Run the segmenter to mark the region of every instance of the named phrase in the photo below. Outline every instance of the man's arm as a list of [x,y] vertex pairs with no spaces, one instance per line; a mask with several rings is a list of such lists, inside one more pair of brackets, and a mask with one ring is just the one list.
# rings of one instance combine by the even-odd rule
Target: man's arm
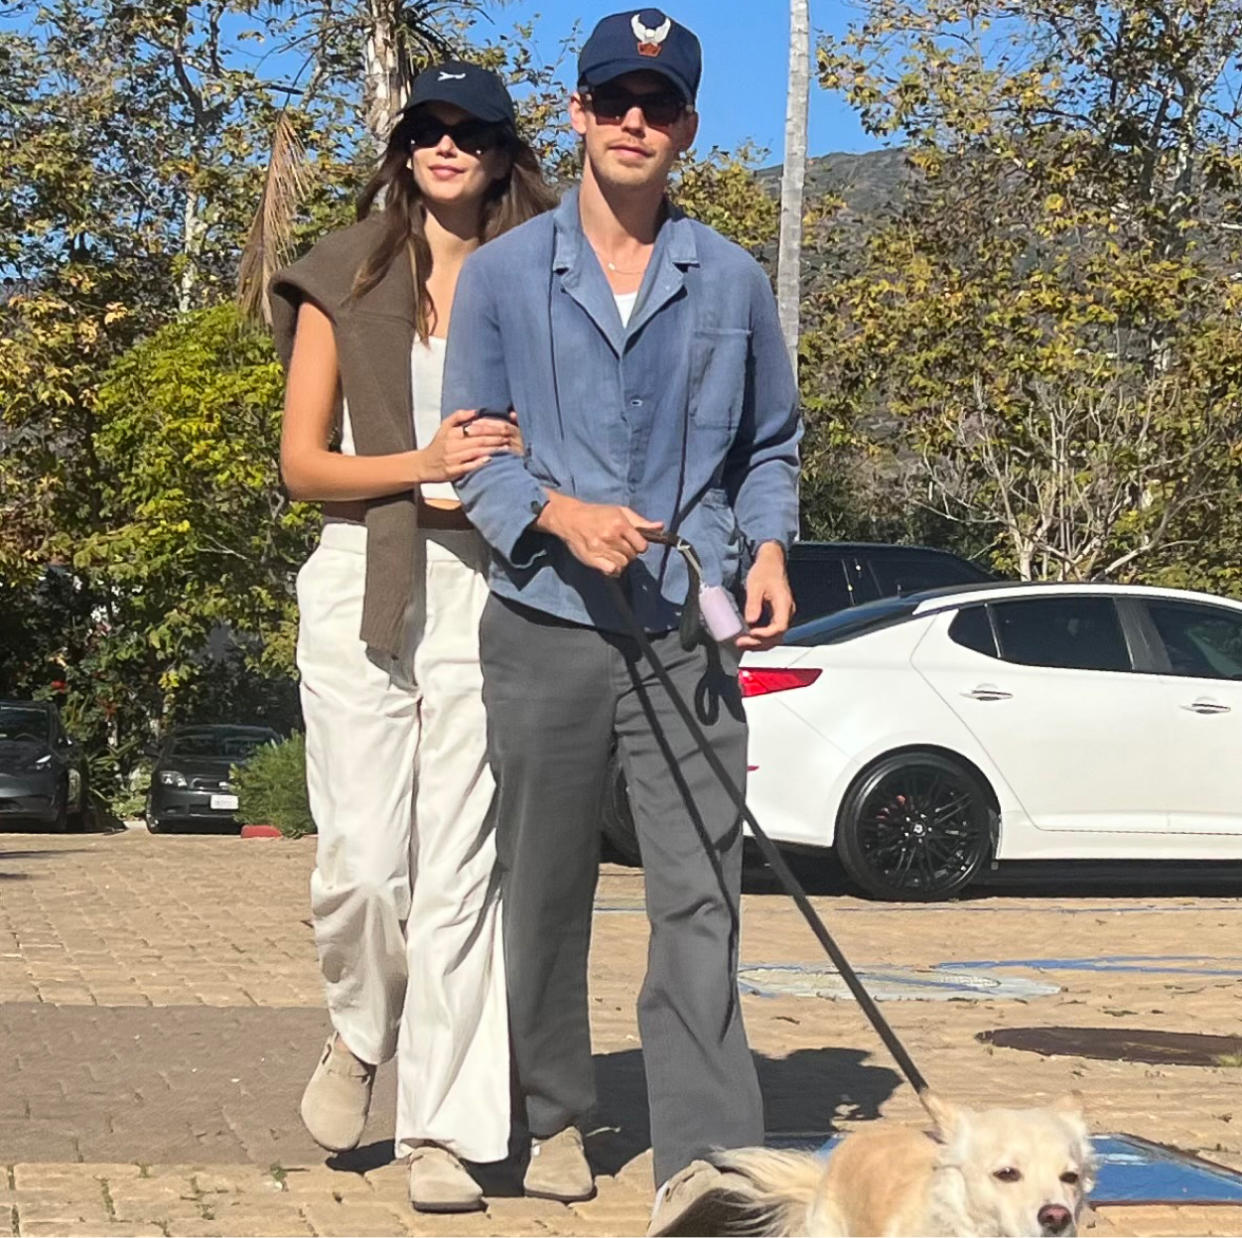
[[[544,553],[532,531],[558,537],[581,562],[614,577],[647,546],[641,532],[662,527],[625,507],[588,503],[547,488],[526,469],[524,460],[508,452],[499,452],[477,469],[453,483],[468,516],[488,542],[510,563],[526,567]],[[441,417],[447,419],[460,409],[512,407],[494,295],[482,268],[468,258],[458,280],[447,343]]]
[[[483,268],[472,255],[464,264],[456,287],[447,343],[442,395],[442,418],[446,419],[459,410],[512,407],[495,296]],[[489,544],[510,562],[525,566],[541,553],[538,546],[518,546],[548,500],[548,492],[529,472],[522,457],[508,451],[499,452],[479,468],[453,482],[468,517]]]
[[[777,643],[791,622],[793,605],[785,568],[786,551],[798,533],[798,446],[802,432],[797,389],[779,323],[775,300],[765,275],[756,263],[752,273],[751,316],[751,346],[740,429],[726,460],[724,483],[742,533],[754,551],[754,564],[747,577],[745,618],[752,631],[737,640],[740,648],[765,648]],[[756,628],[765,605],[769,611],[768,622]]]

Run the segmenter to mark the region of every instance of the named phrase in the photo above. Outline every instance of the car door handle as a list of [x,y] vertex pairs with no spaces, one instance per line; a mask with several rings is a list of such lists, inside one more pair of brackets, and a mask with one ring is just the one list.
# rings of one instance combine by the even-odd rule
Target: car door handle
[[1012,699],[1012,693],[999,688],[991,684],[980,684],[973,689],[962,694],[968,698],[983,701],[995,701]]
[[1231,712],[1231,707],[1209,698],[1199,698],[1182,706],[1183,709],[1203,715],[1216,715]]

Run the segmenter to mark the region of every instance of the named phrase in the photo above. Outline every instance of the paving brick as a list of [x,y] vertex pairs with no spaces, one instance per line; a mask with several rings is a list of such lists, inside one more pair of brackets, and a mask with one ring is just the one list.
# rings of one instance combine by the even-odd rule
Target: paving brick
[[[296,1105],[327,1025],[305,902],[313,839],[258,848],[231,838],[163,838],[134,832],[109,836],[5,837],[6,868],[27,878],[7,884],[0,908],[0,1075],[15,1082],[0,1100],[0,1147],[21,1183],[14,1193],[0,1173],[0,1238],[11,1238],[11,1199],[24,1198],[32,1225],[144,1230],[163,1221],[171,1234],[310,1233],[316,1215],[327,1233],[343,1215],[357,1216],[357,1225],[450,1238],[454,1235],[642,1232],[653,1191],[645,1095],[634,1008],[647,950],[640,872],[608,867],[600,880],[600,903],[625,910],[597,917],[590,971],[600,1099],[599,1127],[587,1144],[600,1171],[600,1198],[580,1211],[500,1196],[483,1215],[423,1219],[405,1209],[404,1170],[390,1161],[394,1095],[391,1069],[381,1070],[364,1148],[328,1164],[301,1128]],[[974,1036],[987,1028],[1028,1023],[1133,1026],[1234,1033],[1242,1013],[1242,988],[1235,979],[1180,972],[1089,973],[1017,968],[1008,973],[1053,980],[1063,991],[1031,1002],[899,1003],[886,1008],[902,1039],[939,1089],[972,1105],[1051,1096],[1074,1086],[1084,1093],[1094,1129],[1130,1131],[1242,1169],[1242,1072],[1039,1057],[980,1045]],[[1242,902],[1208,892],[983,894],[952,906],[890,907],[824,889],[812,896],[856,964],[928,967],[958,961],[1116,955],[1137,953],[1236,960]],[[918,1122],[921,1113],[854,1004],[810,998],[743,998],[772,1130],[819,1132],[885,1118]],[[817,947],[787,899],[756,874],[744,899],[741,948],[744,961],[820,964]],[[1094,1235],[1242,1233],[1242,1209],[1102,1209]],[[109,1219],[99,1178],[107,1182],[115,1217]]]
[[112,1225],[88,1224],[68,1224],[58,1221],[22,1221],[21,1238],[102,1238],[112,1234],[119,1238],[163,1238],[165,1231],[162,1227],[151,1225],[116,1224]]
[[291,1197],[297,1200],[323,1197],[331,1199],[339,1196],[343,1200],[370,1202],[374,1196],[374,1190],[367,1178],[361,1174],[331,1169],[323,1165],[296,1166],[282,1172],[281,1179],[284,1190]]
[[88,1186],[43,1190],[18,1189],[12,1193],[12,1206],[16,1208],[21,1227],[24,1231],[28,1224],[36,1222],[87,1223],[106,1223],[109,1219],[101,1190],[95,1183],[93,1190]]
[[374,1236],[381,1238],[391,1235],[405,1235],[411,1232],[404,1218],[393,1209],[374,1204],[336,1204],[330,1201],[326,1203],[308,1203],[302,1207],[302,1214],[315,1233],[326,1238],[344,1238]]

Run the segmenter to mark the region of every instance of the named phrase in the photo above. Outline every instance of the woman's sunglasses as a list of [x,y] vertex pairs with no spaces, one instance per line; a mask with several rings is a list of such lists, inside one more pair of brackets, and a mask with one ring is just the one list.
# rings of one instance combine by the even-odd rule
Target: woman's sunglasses
[[604,122],[619,122],[635,107],[641,109],[648,124],[658,127],[667,127],[677,122],[687,110],[687,104],[680,94],[674,91],[666,91],[638,94],[618,86],[606,85],[585,93],[584,98],[598,120]]
[[458,149],[470,154],[478,156],[505,143],[507,139],[507,131],[503,126],[482,120],[471,118],[452,124],[439,120],[433,115],[424,115],[413,120],[409,130],[411,146],[417,148],[435,148],[447,134]]

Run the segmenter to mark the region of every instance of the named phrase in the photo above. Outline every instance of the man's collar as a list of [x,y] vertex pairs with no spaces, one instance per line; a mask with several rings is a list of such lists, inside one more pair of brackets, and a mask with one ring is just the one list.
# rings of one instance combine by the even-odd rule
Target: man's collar
[[[585,242],[579,210],[579,191],[576,187],[565,194],[554,213],[554,239],[553,270],[561,274],[569,270],[576,264]],[[663,241],[663,249],[670,262],[679,266],[698,266],[697,247],[693,228],[689,219],[679,208],[666,200],[667,217],[658,234],[657,241]]]

